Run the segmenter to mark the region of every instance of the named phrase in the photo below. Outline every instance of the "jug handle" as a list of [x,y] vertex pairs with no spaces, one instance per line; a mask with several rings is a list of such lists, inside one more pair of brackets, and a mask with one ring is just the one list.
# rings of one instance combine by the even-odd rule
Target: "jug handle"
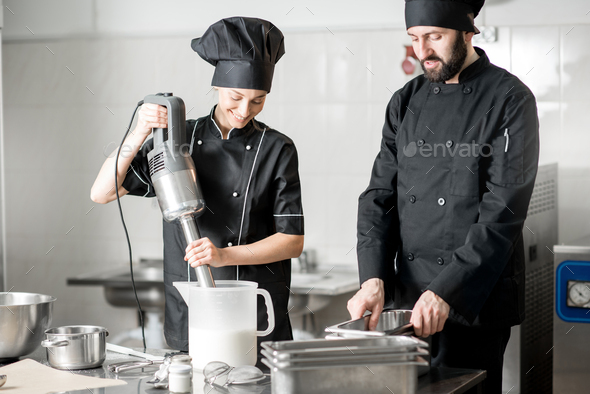
[[273,306],[272,299],[268,291],[264,289],[257,289],[257,294],[264,296],[268,317],[268,328],[263,331],[257,331],[257,336],[265,336],[270,334],[274,330],[275,324],[275,319],[274,310]]

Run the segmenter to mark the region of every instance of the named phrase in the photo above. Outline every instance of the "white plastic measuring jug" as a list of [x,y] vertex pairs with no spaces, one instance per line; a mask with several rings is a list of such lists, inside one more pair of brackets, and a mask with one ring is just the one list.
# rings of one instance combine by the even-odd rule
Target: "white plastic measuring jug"
[[[193,361],[193,368],[202,370],[206,364],[212,361],[222,361],[232,366],[255,365],[257,357],[256,337],[269,335],[274,329],[275,324],[273,304],[270,294],[264,289],[258,289],[257,282],[228,280],[215,281],[216,287],[199,287],[198,282],[173,282],[187,304],[189,311],[189,353]],[[257,295],[262,295],[265,300],[268,318],[268,328],[263,331],[257,331]]]

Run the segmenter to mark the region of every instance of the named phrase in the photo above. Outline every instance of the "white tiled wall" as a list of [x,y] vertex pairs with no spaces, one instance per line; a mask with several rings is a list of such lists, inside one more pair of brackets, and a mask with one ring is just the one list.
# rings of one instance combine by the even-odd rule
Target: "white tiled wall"
[[[80,323],[108,325],[113,334],[136,324],[133,311],[108,307],[99,288],[66,287],[65,278],[76,274],[126,265],[126,245],[116,205],[98,206],[89,199],[89,189],[107,153],[120,141],[136,102],[149,93],[168,90],[183,98],[192,117],[203,116],[215,102],[214,93],[208,93],[213,69],[190,50],[189,43],[194,34],[177,34],[162,38],[119,36],[113,26],[105,36],[84,37],[85,29],[52,13],[53,22],[39,25],[50,37],[43,40],[17,40],[16,16],[27,19],[18,9],[20,3],[6,1],[16,15],[4,10],[5,24],[12,29],[12,40],[3,42],[4,119],[8,289],[43,292],[57,296],[55,324]],[[285,30],[287,53],[277,66],[273,89],[259,119],[292,137],[298,147],[306,226],[306,247],[316,249],[319,262],[355,266],[355,231],[357,198],[368,183],[371,166],[378,149],[386,102],[409,78],[402,73],[401,65],[409,39],[403,29],[326,29],[316,22],[316,31]],[[499,10],[519,1],[492,4],[483,16],[487,25],[498,24],[498,42],[482,45],[493,63],[510,70],[529,85],[537,97],[541,127],[541,162],[560,162],[560,240],[567,241],[589,232],[590,162],[588,128],[590,47],[586,39],[590,32],[590,25],[559,23],[547,27],[522,23],[517,19],[500,24]],[[157,257],[161,255],[161,215],[154,200],[127,197],[123,205],[136,257]],[[75,2],[81,16],[98,6],[98,20],[103,27],[109,25],[103,14],[114,2]],[[73,31],[78,37],[52,38]],[[292,12],[308,11],[300,3]],[[343,6],[354,10],[353,2],[341,2]],[[96,26],[90,26],[88,32],[97,32]]]

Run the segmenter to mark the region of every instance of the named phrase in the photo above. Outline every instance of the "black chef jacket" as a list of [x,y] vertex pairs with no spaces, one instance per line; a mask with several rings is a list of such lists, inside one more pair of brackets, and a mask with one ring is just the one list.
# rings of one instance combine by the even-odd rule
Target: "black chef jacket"
[[[244,128],[230,130],[227,140],[223,140],[219,129],[212,118],[215,106],[210,115],[196,120],[186,120],[187,135],[190,139],[190,148],[207,208],[202,216],[196,218],[202,237],[208,237],[217,248],[237,246],[241,225],[242,229],[240,244],[251,244],[278,232],[286,234],[303,235],[303,219],[297,153],[293,140],[255,120],[250,121]],[[188,351],[188,312],[185,302],[171,282],[187,280],[187,263],[184,259],[186,243],[181,226],[178,222],[170,223],[163,221],[164,252],[164,278],[166,299],[164,333],[169,347]],[[291,261],[288,259],[264,265],[232,266],[211,269],[215,280],[237,279],[255,281],[272,295],[275,317],[275,329],[269,336],[258,338],[258,343],[264,340],[282,340],[293,339],[287,308],[291,275]],[[144,145],[133,160],[123,186],[130,194],[151,197],[155,196],[149,175],[147,153],[154,147],[151,138]],[[258,330],[267,329],[267,314],[262,297],[258,297]],[[196,280],[195,270],[191,268],[191,281]],[[247,200],[244,212],[244,199],[247,192]]]
[[393,299],[396,308],[411,309],[424,291],[431,290],[451,306],[449,318],[462,324],[494,328],[519,324],[524,318],[524,258],[522,230],[537,173],[539,142],[536,105],[534,95],[519,79],[505,70],[491,64],[483,50],[475,48],[480,58],[460,73],[458,84],[430,83],[423,75],[416,77],[395,93],[388,104],[382,136],[381,148],[375,161],[369,186],[359,199],[357,249],[361,284],[369,278],[379,278],[385,281],[387,297]]

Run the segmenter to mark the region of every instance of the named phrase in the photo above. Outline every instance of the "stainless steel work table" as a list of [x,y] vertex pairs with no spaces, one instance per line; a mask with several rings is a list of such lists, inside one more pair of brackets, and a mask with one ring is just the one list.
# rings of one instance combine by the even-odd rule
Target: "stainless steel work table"
[[[167,390],[157,389],[152,385],[147,383],[152,377],[158,367],[153,367],[128,371],[118,375],[108,371],[107,366],[112,363],[136,360],[139,358],[115,353],[109,351],[105,362],[102,368],[74,371],[85,376],[89,376],[124,380],[129,384],[122,386],[82,390],[78,391],[66,391],[62,393],[79,394],[128,394],[136,393],[159,394],[169,393]],[[465,369],[433,368],[429,373],[419,378],[417,394],[458,394],[463,393],[472,388],[479,389],[486,375],[485,371]],[[236,391],[213,388],[204,384],[202,374],[195,373],[193,379],[193,394],[208,394],[231,393]],[[271,394],[270,383],[260,386],[251,386],[251,391],[244,386],[239,386],[239,393]],[[30,358],[48,366],[45,349],[40,347],[33,353],[20,359]],[[164,355],[166,351],[162,350],[148,349],[149,353],[156,355]]]

